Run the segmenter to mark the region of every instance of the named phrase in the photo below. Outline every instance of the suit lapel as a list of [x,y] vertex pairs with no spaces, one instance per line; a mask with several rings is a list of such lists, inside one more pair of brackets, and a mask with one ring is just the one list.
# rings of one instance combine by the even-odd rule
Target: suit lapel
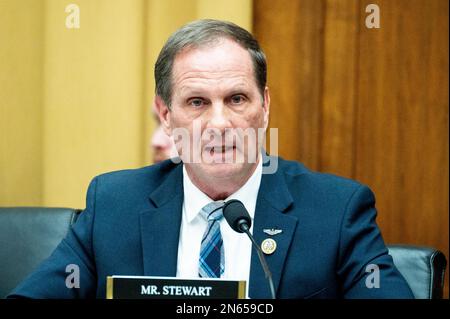
[[[285,214],[286,211],[293,202],[292,198],[286,184],[283,173],[278,169],[275,174],[264,174],[262,178],[255,211],[255,217],[253,231],[253,235],[257,243],[261,244],[264,239],[271,238],[276,241],[277,247],[273,254],[269,255],[265,255],[269,268],[272,274],[275,290],[277,291],[282,275],[284,263],[297,225],[298,218]],[[269,285],[255,249],[252,249],[249,290],[249,297],[263,299],[270,298],[270,292]],[[271,236],[263,232],[263,229],[282,229],[281,233]]]
[[151,276],[176,276],[178,247],[179,235],[181,222],[183,198],[182,175],[182,165],[177,165],[169,174],[165,181],[150,195],[150,202],[153,207],[148,210],[141,212],[140,219],[140,227],[143,253],[144,275]]

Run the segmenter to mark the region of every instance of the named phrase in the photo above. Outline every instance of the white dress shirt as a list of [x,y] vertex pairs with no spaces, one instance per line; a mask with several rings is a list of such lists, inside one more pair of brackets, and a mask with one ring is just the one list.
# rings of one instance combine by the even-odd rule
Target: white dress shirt
[[[182,212],[182,218],[178,250],[177,271],[177,277],[184,278],[198,278],[199,262],[199,257],[201,245],[201,241],[208,224],[206,220],[200,213],[201,208],[213,201],[193,184],[188,175],[183,165],[183,175],[184,197]],[[247,281],[247,296],[249,283],[250,265],[252,248],[250,239],[243,233],[238,233],[231,229],[226,220],[223,217],[220,221],[220,226],[224,248],[225,268],[221,278],[232,280],[243,280]],[[244,205],[248,211],[253,222],[257,198],[262,175],[262,158],[260,157],[257,167],[252,175],[244,185],[237,191],[228,197],[226,200],[235,199],[240,200]],[[253,232],[253,225],[249,231]]]

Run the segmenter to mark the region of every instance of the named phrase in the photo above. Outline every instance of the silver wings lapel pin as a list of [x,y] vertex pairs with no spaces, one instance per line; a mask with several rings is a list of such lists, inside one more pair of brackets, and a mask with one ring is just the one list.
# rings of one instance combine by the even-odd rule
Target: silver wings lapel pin
[[277,229],[271,228],[269,229],[263,229],[263,232],[270,236],[272,236],[282,233],[282,230],[281,229]]

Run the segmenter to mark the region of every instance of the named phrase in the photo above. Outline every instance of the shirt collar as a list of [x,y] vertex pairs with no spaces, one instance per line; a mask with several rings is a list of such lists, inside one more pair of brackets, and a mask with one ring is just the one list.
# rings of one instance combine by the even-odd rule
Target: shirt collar
[[[184,163],[183,166],[184,205],[188,224],[193,221],[199,213],[202,208],[213,200],[194,185],[188,176]],[[247,209],[252,219],[254,218],[254,214],[256,203],[258,193],[262,176],[262,159],[260,155],[256,169],[244,185],[235,192],[225,199],[225,201],[232,199],[240,200]]]

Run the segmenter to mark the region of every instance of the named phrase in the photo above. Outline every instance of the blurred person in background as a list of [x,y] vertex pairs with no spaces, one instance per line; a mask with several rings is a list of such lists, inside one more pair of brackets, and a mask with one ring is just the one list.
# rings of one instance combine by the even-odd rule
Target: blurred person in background
[[178,156],[178,153],[172,138],[167,135],[161,125],[157,111],[155,105],[153,107],[153,115],[158,125],[156,129],[154,130],[151,141],[151,146],[153,153],[153,163],[155,164],[164,161],[164,160]]

